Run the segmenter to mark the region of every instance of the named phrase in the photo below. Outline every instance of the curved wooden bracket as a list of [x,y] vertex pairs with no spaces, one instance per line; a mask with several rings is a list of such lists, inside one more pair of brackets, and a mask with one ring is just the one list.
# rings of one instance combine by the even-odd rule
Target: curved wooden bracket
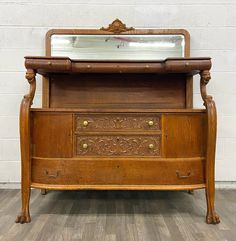
[[31,164],[30,131],[30,107],[32,104],[35,93],[36,87],[36,78],[35,80],[36,72],[32,69],[28,69],[25,76],[28,81],[30,85],[30,89],[28,94],[24,96],[24,97],[21,103],[20,110],[20,134],[21,156],[21,190],[22,204],[22,208],[21,213],[17,216],[16,223],[26,223],[30,222],[29,204],[30,196],[31,173]]
[[201,79],[200,80],[200,86],[201,96],[204,102],[205,107],[206,105],[206,101],[210,101],[212,100],[212,96],[208,95],[207,96],[206,86],[209,82],[211,78],[210,71],[208,70],[204,70],[200,72]]
[[28,82],[30,85],[30,89],[28,94],[24,96],[24,99],[28,100],[30,103],[30,107],[33,103],[34,95],[35,95],[36,85],[36,72],[32,69],[27,69],[27,71],[25,77],[28,81]]
[[209,224],[216,224],[220,222],[219,216],[216,214],[214,205],[215,201],[215,156],[216,142],[217,120],[217,116],[215,103],[212,96],[207,95],[206,86],[211,78],[209,70],[205,70],[200,72],[201,79],[200,80],[200,86],[201,96],[204,102],[206,108],[207,114],[207,128],[206,139],[207,137],[206,144],[206,193],[207,207],[207,211],[206,222]]

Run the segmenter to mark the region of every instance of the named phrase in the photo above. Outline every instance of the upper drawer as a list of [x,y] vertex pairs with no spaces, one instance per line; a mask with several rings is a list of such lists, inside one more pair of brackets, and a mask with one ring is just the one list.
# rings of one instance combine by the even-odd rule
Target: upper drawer
[[88,131],[120,131],[124,130],[127,131],[160,130],[161,128],[161,114],[154,114],[147,113],[149,114],[90,114],[92,115],[86,114],[77,114],[75,118],[75,132]]

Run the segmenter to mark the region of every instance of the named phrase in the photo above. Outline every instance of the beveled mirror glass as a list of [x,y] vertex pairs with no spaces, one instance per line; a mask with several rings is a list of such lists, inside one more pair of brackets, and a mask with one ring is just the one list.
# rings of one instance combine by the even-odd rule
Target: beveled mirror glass
[[129,60],[161,60],[170,57],[184,57],[185,53],[185,37],[181,34],[169,34],[147,35],[124,35],[120,34],[98,35],[82,35],[77,34],[73,35],[65,34],[53,34],[51,37],[51,56],[65,56],[72,59],[83,60],[101,60],[107,61],[118,60],[122,61]]

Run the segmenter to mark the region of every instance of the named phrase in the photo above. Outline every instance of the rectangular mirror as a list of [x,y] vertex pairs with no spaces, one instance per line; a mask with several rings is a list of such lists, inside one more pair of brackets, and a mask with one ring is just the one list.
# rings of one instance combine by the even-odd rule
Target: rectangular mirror
[[114,34],[102,35],[66,34],[53,34],[51,37],[51,56],[64,56],[72,59],[92,61],[111,61],[115,60],[124,61],[129,60],[152,61],[165,59],[169,57],[185,57],[185,37],[181,34],[175,34],[137,35],[130,35]]

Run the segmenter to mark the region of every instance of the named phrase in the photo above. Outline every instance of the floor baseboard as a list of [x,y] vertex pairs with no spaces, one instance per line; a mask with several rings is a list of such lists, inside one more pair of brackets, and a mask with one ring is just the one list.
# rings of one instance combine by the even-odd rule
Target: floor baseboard
[[[215,183],[216,189],[236,189],[236,181],[216,181],[216,185]],[[0,189],[20,189],[20,183],[0,183]]]
[[236,181],[216,181],[215,184],[216,189],[236,189]]

